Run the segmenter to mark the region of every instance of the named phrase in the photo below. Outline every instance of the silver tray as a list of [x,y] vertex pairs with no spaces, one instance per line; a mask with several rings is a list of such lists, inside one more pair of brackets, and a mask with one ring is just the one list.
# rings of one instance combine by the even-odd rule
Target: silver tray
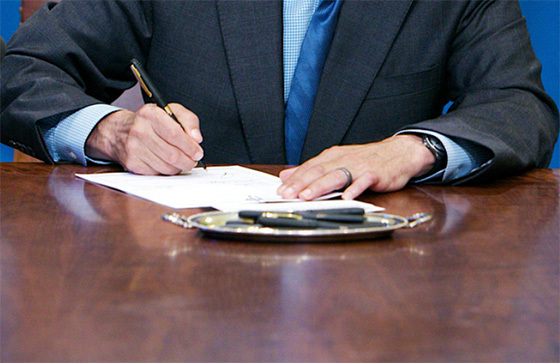
[[163,214],[163,219],[185,228],[198,228],[206,237],[265,242],[269,241],[280,242],[305,242],[350,241],[377,238],[387,236],[397,229],[414,227],[431,219],[433,215],[425,213],[418,213],[409,217],[378,213],[365,213],[367,222],[376,222],[382,224],[382,226],[355,228],[325,229],[292,229],[255,226],[234,227],[226,225],[227,221],[239,220],[238,212],[205,212],[186,217],[174,212]]

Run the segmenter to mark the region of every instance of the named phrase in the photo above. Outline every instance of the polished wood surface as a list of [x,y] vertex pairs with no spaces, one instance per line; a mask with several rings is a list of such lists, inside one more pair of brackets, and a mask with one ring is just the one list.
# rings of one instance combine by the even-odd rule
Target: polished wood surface
[[[76,179],[73,173],[115,170],[110,168],[91,168],[25,163],[4,163],[0,165],[1,205],[1,361],[413,361],[559,361],[559,207],[560,171],[540,169],[520,176],[471,187],[409,187],[393,194],[366,194],[360,199],[385,207],[387,212],[408,216],[420,211],[435,213],[433,221],[415,228],[396,231],[390,238],[348,243],[283,244],[236,242],[206,239],[198,231],[182,229],[159,218],[168,208]],[[276,174],[280,168],[269,166],[260,168]],[[186,216],[201,210],[180,210]]]
[[16,149],[14,149],[13,160],[15,162],[26,162],[33,163],[42,162],[42,161],[24,153]]

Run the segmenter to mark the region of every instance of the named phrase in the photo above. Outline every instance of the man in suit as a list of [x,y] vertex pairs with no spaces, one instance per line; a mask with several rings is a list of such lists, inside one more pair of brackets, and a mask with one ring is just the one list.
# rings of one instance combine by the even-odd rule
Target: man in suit
[[[44,7],[21,27],[11,39],[2,70],[2,142],[20,148],[47,162],[76,161],[84,164],[115,161],[131,172],[172,174],[192,168],[203,156],[207,163],[286,164],[284,120],[294,66],[306,27],[320,0],[248,1],[112,1],[64,1]],[[456,183],[500,177],[548,165],[558,133],[558,109],[545,93],[540,80],[540,65],[531,48],[527,30],[517,1],[345,0],[339,11],[338,22],[318,87],[301,154],[300,165],[282,172],[281,196],[310,199],[344,186],[344,198],[354,198],[365,190],[388,191],[400,189],[410,181]],[[149,104],[135,112],[107,107],[123,90],[133,85],[134,79],[128,67],[132,58],[140,59],[177,116],[186,132],[161,109]],[[448,101],[454,101],[448,113],[441,114]]]

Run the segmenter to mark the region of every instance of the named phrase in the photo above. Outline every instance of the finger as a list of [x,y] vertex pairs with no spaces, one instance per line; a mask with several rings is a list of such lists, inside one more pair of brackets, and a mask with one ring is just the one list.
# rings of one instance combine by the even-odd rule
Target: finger
[[339,169],[335,169],[319,178],[314,181],[305,188],[298,196],[302,199],[307,200],[311,200],[343,187],[347,184],[348,180],[348,176],[344,172]]
[[[174,165],[181,163],[176,160],[172,160],[172,163],[167,161],[162,155],[166,153],[171,154],[182,155],[181,152],[173,147],[162,142],[169,150],[160,151],[157,145],[157,140],[146,143],[146,138],[142,139],[131,137],[128,141],[127,150],[127,159],[123,162],[123,166],[128,170],[140,174],[164,174],[171,175],[179,173],[183,168]],[[193,166],[196,163],[183,155],[186,160],[185,167]]]
[[[161,154],[156,154],[152,152],[145,154],[142,160],[144,162],[158,174],[170,175],[174,175],[184,170],[190,170],[197,163],[184,156],[182,157],[185,158],[184,162],[173,159],[169,161],[163,157],[161,157]],[[176,165],[184,165],[184,167],[179,167]]]
[[162,139],[157,138],[146,145],[150,153],[145,156],[149,158],[150,165],[163,174],[174,174],[178,172],[177,170],[189,170],[195,167],[197,163],[197,161],[187,155],[180,149]]
[[[177,123],[168,116],[166,112],[152,104],[143,106],[135,116],[124,145],[124,153],[125,157],[122,163],[130,170],[142,170],[142,173],[148,173],[153,174],[153,171],[164,174],[175,174],[182,170],[190,170],[197,163],[180,149],[170,143],[160,136],[161,130],[167,127],[176,132],[181,137],[190,139],[184,132]],[[152,170],[147,170],[142,163],[146,163]],[[168,131],[169,134],[174,131]]]
[[[282,170],[279,174],[280,180],[281,178],[282,183],[277,190],[277,194],[283,196],[288,186],[284,183],[284,182],[290,178],[297,169],[297,167],[293,167],[286,169]],[[289,198],[284,196],[285,200]],[[294,197],[289,197],[290,199]]]
[[[149,114],[140,116],[146,117],[150,122],[153,132],[166,143],[175,147],[183,154],[194,161],[200,160],[203,156],[203,151],[198,142],[184,132],[179,124],[174,120],[163,110],[157,107],[150,110]],[[175,156],[172,152],[171,154],[163,153],[162,159],[169,160],[174,160],[173,165],[180,168],[184,168],[186,159],[179,156]],[[163,150],[167,150],[164,145],[159,142],[158,138],[152,138],[152,149],[157,155]],[[189,161],[187,164],[191,164]],[[156,145],[158,145],[156,150]]]
[[366,172],[360,176],[355,180],[353,182],[342,194],[341,198],[347,200],[351,200],[356,198],[360,195],[367,189],[373,185],[377,184],[379,180],[377,176],[369,172]]
[[[288,187],[284,182],[289,179],[292,175],[297,169],[297,167],[293,167],[295,168],[290,168],[282,170],[278,176],[279,176],[282,183],[278,188],[275,193],[282,196],[285,191]],[[286,199],[289,197],[283,197]]]
[[302,191],[315,181],[324,176],[328,172],[325,166],[321,164],[310,166],[306,162],[298,167],[296,169],[283,183],[283,184],[279,190],[279,195],[286,199],[292,199],[298,197]]
[[197,143],[201,143],[203,140],[199,125],[199,119],[197,115],[191,111],[187,109],[181,105],[176,103],[168,104],[172,110],[183,127],[189,136],[194,139]]
[[125,170],[132,173],[142,175],[157,175],[162,173],[153,167],[148,163],[143,160],[144,159],[138,158],[132,158],[124,161],[122,165]]
[[279,175],[280,179],[283,181],[287,180],[297,169],[297,167],[293,167],[291,168],[285,169],[280,172]]
[[352,154],[349,150],[348,146],[334,146],[323,151],[317,156],[307,161],[301,165],[293,169],[288,169],[285,176],[282,175],[283,184],[278,193],[285,198],[294,198],[298,195],[309,185],[326,174],[344,165],[348,164],[352,159]]

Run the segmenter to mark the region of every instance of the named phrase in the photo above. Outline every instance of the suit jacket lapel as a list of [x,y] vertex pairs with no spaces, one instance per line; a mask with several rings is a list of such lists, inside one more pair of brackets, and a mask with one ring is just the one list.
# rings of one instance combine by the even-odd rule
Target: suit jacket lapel
[[326,148],[340,143],[354,118],[383,62],[413,0],[387,1],[388,0],[358,1],[346,0],[342,7],[336,31],[322,76],[302,153],[302,160],[308,159],[316,155]]
[[217,2],[220,24],[236,100],[252,162],[260,164],[285,164],[284,137],[283,62],[282,0],[270,1],[240,1],[226,0]]

